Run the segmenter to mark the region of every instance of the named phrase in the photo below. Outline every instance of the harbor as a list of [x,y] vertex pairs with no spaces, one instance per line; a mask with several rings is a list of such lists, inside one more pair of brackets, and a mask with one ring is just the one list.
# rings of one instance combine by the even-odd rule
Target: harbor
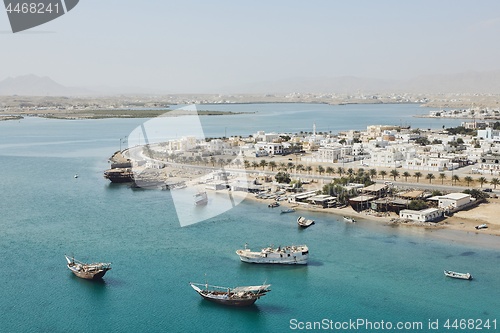
[[[498,297],[490,291],[496,289],[500,272],[494,264],[498,259],[498,237],[485,234],[495,228],[483,229],[465,232],[443,229],[410,228],[386,225],[384,217],[355,214],[356,224],[343,221],[351,208],[295,207],[295,212],[280,214],[290,204],[280,200],[280,207],[272,209],[266,206],[276,199],[259,199],[236,190],[233,194],[242,197],[241,203],[219,215],[181,228],[172,198],[173,191],[131,189],[127,184],[114,184],[103,177],[103,171],[109,168],[108,156],[119,148],[117,139],[138,125],[132,120],[101,120],[70,122],[55,120],[25,119],[18,123],[0,123],[2,140],[0,158],[5,168],[3,196],[0,202],[3,211],[0,265],[5,266],[4,287],[0,292],[0,319],[6,332],[65,331],[79,327],[92,328],[97,326],[106,331],[142,331],[146,324],[151,331],[164,331],[167,326],[174,331],[232,331],[236,324],[240,332],[270,331],[277,332],[288,330],[290,319],[332,316],[336,320],[347,320],[359,312],[370,318],[391,321],[406,320],[423,321],[429,318],[469,317],[498,318]],[[190,281],[204,283],[205,279],[214,284],[231,287],[272,283],[272,291],[249,308],[231,308],[203,300],[189,285]],[[252,249],[307,244],[309,256],[307,265],[256,265],[242,262],[236,253],[247,242]],[[67,269],[63,253],[74,253],[83,263],[99,259],[112,262],[114,268],[100,281],[89,281],[76,276]],[[444,268],[474,274],[471,283],[448,278],[443,273]],[[187,196],[189,207],[202,211],[209,208],[215,191],[206,189],[209,202],[206,206],[195,207],[193,196]],[[315,221],[314,225],[306,229],[298,228],[296,220],[299,215]],[[190,321],[191,317],[204,317],[203,321]],[[479,217],[484,213],[464,212]],[[36,129],[39,137],[29,136]],[[51,137],[56,130],[60,138]],[[30,207],[16,210],[11,207]]]

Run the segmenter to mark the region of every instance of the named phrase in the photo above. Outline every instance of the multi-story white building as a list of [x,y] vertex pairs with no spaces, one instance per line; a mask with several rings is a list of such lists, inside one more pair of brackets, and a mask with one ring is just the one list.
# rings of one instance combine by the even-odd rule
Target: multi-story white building
[[283,153],[283,144],[279,143],[263,142],[259,142],[255,144],[255,148],[257,151],[260,150],[265,150],[270,155],[282,155]]
[[489,127],[485,129],[477,131],[477,138],[480,139],[484,140],[488,142],[500,142],[500,130],[493,130],[493,129]]

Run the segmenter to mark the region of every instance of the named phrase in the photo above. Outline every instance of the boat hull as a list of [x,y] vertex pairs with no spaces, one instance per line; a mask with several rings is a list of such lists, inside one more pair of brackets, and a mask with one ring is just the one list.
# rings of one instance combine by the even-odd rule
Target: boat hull
[[107,271],[108,270],[103,270],[99,272],[95,273],[79,272],[76,271],[70,268],[70,269],[74,274],[76,276],[83,279],[92,280],[98,280],[103,278]]
[[230,299],[226,300],[222,299],[212,298],[200,293],[200,294],[203,298],[204,299],[215,303],[224,305],[228,306],[243,307],[252,305],[256,302],[258,298],[239,300]]
[[451,278],[467,280],[472,280],[472,275],[469,273],[459,273],[451,271],[444,271],[444,275]]

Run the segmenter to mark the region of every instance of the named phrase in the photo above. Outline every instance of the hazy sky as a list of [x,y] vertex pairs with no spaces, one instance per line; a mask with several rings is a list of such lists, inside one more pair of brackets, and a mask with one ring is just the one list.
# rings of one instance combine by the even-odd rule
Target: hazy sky
[[235,87],[249,83],[299,77],[334,77],[347,75],[377,78],[409,78],[424,74],[500,70],[500,1],[418,0],[322,1],[262,0],[240,1],[94,0],[80,0],[79,4],[71,11],[58,19],[23,33],[11,34],[6,11],[0,8],[1,69],[0,80],[10,76],[33,74],[50,77],[60,83],[69,86],[129,86],[149,88],[166,92],[217,92],[222,88]]

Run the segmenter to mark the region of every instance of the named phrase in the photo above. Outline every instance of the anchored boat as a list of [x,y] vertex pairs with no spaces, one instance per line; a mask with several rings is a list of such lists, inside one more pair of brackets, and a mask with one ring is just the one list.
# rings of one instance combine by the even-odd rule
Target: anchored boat
[[306,245],[278,247],[279,248],[267,247],[258,252],[252,252],[245,243],[245,249],[240,249],[236,251],[241,260],[241,261],[249,263],[278,264],[307,264],[308,256],[308,248]]
[[248,306],[253,304],[261,297],[270,291],[270,284],[266,284],[255,286],[244,286],[232,288],[216,286],[207,284],[190,283],[191,287],[201,296],[205,299],[213,302],[230,306]]
[[76,260],[72,257],[65,256],[67,263],[67,267],[77,276],[84,279],[88,279],[92,280],[101,279],[105,275],[107,271],[111,269],[111,263],[92,263],[88,264]]
[[343,216],[344,221],[352,223],[355,223],[356,221],[354,218],[346,216]]
[[472,275],[469,273],[460,273],[452,271],[447,271],[446,269],[444,272],[445,276],[453,278],[460,279],[470,280],[472,279]]
[[309,227],[310,226],[315,223],[314,220],[306,219],[305,217],[301,216],[297,218],[297,222],[300,227],[305,228]]

